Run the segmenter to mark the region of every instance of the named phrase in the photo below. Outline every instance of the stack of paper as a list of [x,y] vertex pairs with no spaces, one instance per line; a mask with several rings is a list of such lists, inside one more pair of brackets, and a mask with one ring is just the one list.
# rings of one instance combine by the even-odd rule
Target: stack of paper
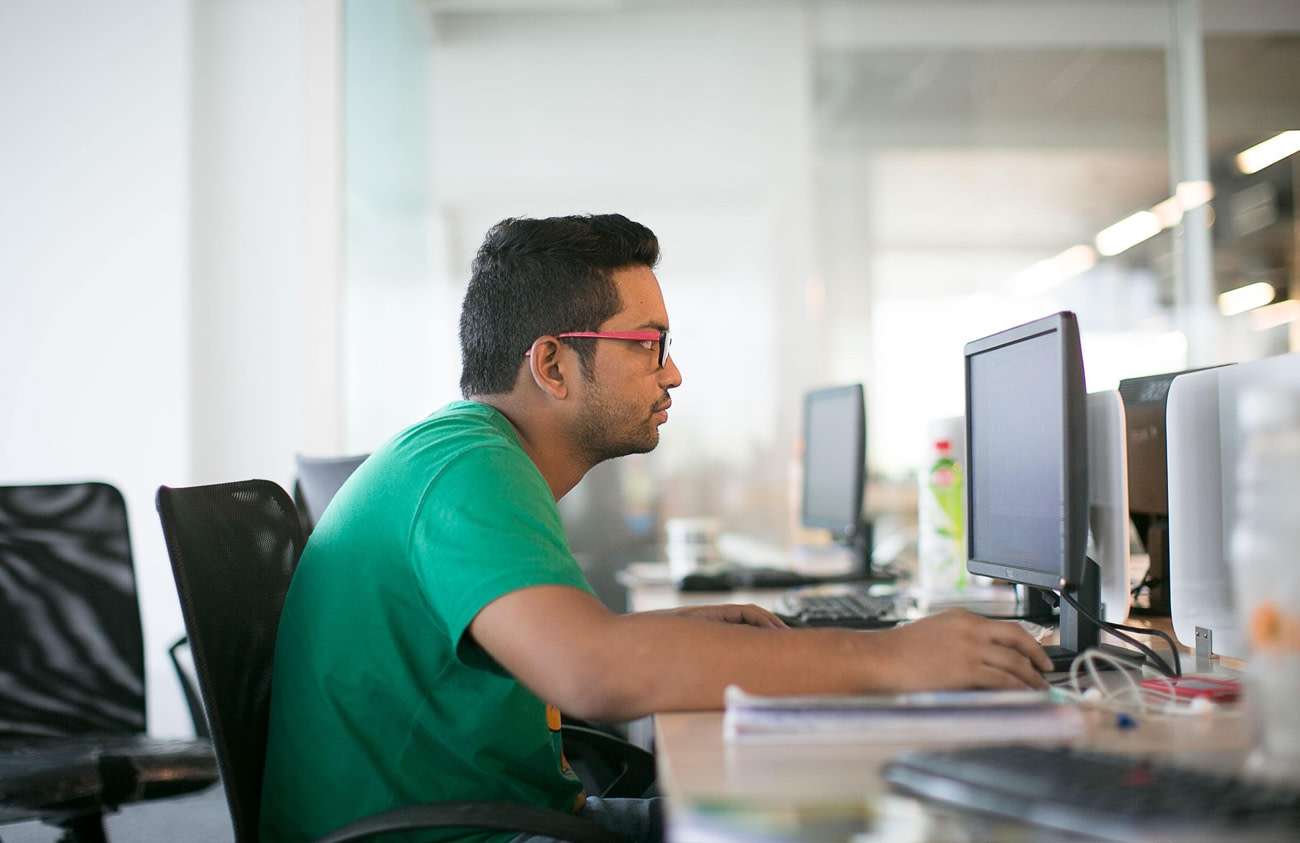
[[1079,708],[1053,700],[1046,691],[970,691],[875,695],[757,696],[733,686],[727,688],[724,735],[730,741],[807,742],[942,742],[1024,740],[1070,740],[1084,735],[1086,723]]

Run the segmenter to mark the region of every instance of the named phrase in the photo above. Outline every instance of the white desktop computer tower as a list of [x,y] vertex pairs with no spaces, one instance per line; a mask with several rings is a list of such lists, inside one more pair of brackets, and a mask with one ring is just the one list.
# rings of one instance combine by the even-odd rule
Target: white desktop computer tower
[[1113,624],[1127,621],[1130,606],[1129,539],[1129,517],[1126,426],[1124,405],[1119,392],[1114,390],[1087,394],[1087,419],[1089,490],[1089,540],[1088,555],[1096,561],[1100,569],[1100,598],[1103,608],[1103,619]]
[[1247,641],[1236,605],[1232,570],[1229,562],[1231,541],[1237,516],[1237,473],[1242,442],[1238,430],[1238,403],[1243,390],[1257,386],[1278,385],[1300,387],[1300,354],[1292,353],[1230,366],[1188,373],[1175,378],[1170,388],[1166,415],[1168,456],[1170,606],[1175,635],[1184,646],[1195,647],[1197,627],[1211,631],[1213,653],[1244,659],[1248,653]]
[[[1225,549],[1223,517],[1225,474],[1221,456],[1220,403],[1221,376],[1235,367],[1221,367],[1179,375],[1170,386],[1166,409],[1166,427],[1169,521],[1169,549],[1168,586],[1174,634],[1182,645],[1195,648],[1197,627],[1213,632],[1213,652],[1237,658],[1245,657],[1245,641],[1235,609],[1232,584]],[[1231,468],[1225,478],[1231,480]]]

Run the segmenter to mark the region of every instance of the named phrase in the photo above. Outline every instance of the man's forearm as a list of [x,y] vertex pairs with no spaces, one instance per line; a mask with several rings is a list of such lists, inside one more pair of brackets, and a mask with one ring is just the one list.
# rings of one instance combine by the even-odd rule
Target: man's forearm
[[630,615],[616,618],[602,653],[594,660],[601,666],[593,672],[590,704],[604,709],[590,714],[593,719],[627,720],[661,711],[721,708],[725,686],[735,684],[753,693],[772,694],[859,692],[892,688],[888,660],[884,655],[886,640],[877,634],[831,629],[805,630],[771,629],[662,615]]
[[614,615],[586,592],[559,586],[542,586],[509,593],[485,607],[469,628],[479,645],[542,698],[579,717],[597,720],[626,720],[661,711],[719,708],[727,685],[736,684],[753,693],[774,694],[899,691],[975,687],[1008,688],[1045,686],[1039,673],[1052,665],[1036,642],[1016,624],[988,620],[957,610],[888,630],[781,629],[664,613]]

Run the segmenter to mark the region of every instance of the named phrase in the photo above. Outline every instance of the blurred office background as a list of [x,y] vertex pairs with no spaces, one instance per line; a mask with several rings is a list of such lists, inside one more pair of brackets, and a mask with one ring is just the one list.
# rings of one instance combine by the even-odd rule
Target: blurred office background
[[188,720],[161,653],[182,627],[152,501],[155,488],[260,476],[291,484],[294,456],[368,452],[399,429],[458,396],[457,314],[471,258],[487,227],[506,216],[619,211],[654,228],[664,248],[659,269],[684,377],[658,451],[600,467],[562,503],[576,550],[605,598],[617,601],[613,569],[657,550],[665,517],[716,514],[732,529],[784,542],[792,536],[792,475],[804,389],[855,381],[867,384],[871,510],[902,536],[915,514],[914,473],[927,452],[926,422],[961,412],[964,342],[1064,308],[1080,314],[1089,389],[1112,389],[1121,378],[1300,349],[1295,154],[1249,174],[1236,161],[1240,152],[1300,125],[1300,4],[1290,0],[866,0],[862,2],[651,0],[0,0],[0,482],[101,478],[127,493],[145,612],[152,730],[182,733]]

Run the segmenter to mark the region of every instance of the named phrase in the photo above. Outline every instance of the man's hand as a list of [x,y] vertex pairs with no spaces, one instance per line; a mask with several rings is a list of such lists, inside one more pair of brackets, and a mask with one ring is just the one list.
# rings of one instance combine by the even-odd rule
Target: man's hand
[[771,612],[753,604],[720,604],[710,605],[688,606],[665,610],[661,613],[701,620],[776,629],[783,629],[788,627],[781,619]]
[[892,674],[902,690],[938,690],[972,688],[1048,688],[1040,673],[1052,670],[1051,660],[1028,632],[1014,622],[990,620],[960,609],[954,609],[875,634],[891,637]]

